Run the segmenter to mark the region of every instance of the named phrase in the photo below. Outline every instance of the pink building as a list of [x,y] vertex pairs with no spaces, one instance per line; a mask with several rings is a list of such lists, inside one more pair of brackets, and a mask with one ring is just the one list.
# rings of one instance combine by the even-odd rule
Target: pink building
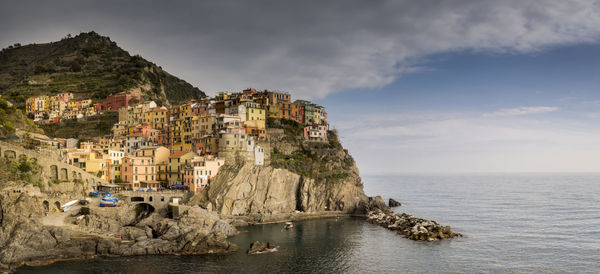
[[183,182],[185,186],[187,186],[190,191],[197,192],[201,191],[210,184],[210,179],[216,176],[220,168],[224,163],[224,159],[221,159],[210,156],[200,156],[192,158],[190,165],[184,167],[183,172]]
[[[120,94],[115,94],[108,97],[101,103],[95,104],[95,111],[97,112],[109,110],[117,110],[123,107],[131,106],[136,104],[134,101],[141,102],[141,95],[134,93],[118,93]],[[132,100],[132,99],[137,99],[133,101]]]
[[126,156],[122,158],[121,175],[122,180],[126,183],[127,188],[134,190],[141,188],[157,188],[160,184],[156,179],[156,173],[157,171],[152,157],[142,157]]
[[326,142],[328,141],[327,136],[327,131],[328,129],[326,125],[313,125],[311,126],[306,126],[304,129],[304,139],[308,141]]
[[56,95],[55,95],[58,100],[58,101],[69,102],[72,98],[73,100],[73,94],[71,93],[61,93]]

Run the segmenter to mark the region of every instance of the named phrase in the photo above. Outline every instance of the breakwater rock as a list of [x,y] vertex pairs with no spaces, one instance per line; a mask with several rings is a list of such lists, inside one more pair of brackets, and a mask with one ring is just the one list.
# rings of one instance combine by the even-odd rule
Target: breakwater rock
[[268,242],[267,242],[256,241],[251,244],[250,243],[250,247],[247,251],[247,254],[251,255],[252,254],[259,254],[268,252],[272,252],[276,251],[277,247],[274,243]]
[[391,198],[390,198],[388,203],[389,207],[395,207],[403,205],[399,202]]
[[463,234],[453,232],[449,226],[441,226],[438,222],[415,217],[407,213],[398,214],[388,211],[375,210],[369,212],[367,218],[368,222],[379,225],[394,231],[407,238],[414,240],[423,240],[432,241],[449,238],[459,237]]

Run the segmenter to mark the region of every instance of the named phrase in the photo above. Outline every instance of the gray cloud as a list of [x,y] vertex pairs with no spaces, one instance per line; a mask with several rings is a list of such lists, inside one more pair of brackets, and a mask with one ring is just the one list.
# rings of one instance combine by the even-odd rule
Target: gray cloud
[[299,97],[318,97],[352,88],[381,87],[394,81],[404,73],[419,70],[421,58],[437,53],[466,50],[507,53],[535,52],[550,46],[587,42],[597,42],[600,34],[600,4],[595,1],[576,0],[565,1],[374,1],[96,1],[2,1],[0,5],[0,43],[3,47],[16,42],[26,43],[52,41],[71,33],[94,30],[110,37],[131,53],[139,53],[174,74],[209,92],[240,89],[250,87],[287,90]]

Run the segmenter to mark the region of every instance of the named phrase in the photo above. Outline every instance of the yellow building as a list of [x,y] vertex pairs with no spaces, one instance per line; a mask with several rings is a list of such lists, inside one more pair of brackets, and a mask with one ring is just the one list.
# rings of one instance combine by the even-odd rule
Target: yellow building
[[170,130],[170,143],[173,151],[191,151],[193,147],[192,116],[185,119],[181,119],[173,121]]
[[159,163],[168,161],[170,154],[169,150],[165,147],[161,146],[149,146],[147,147],[143,147],[135,151],[134,154],[137,157],[149,157],[153,158],[153,162],[155,163]]
[[167,108],[165,107],[159,107],[151,109],[144,114],[144,122],[147,124],[152,126],[152,128],[161,130],[167,126],[168,126],[169,120],[169,112]]
[[180,151],[182,152],[177,152],[170,155],[168,162],[167,169],[167,173],[169,185],[178,184],[182,184],[183,178],[182,174],[183,168],[190,163],[192,158],[199,155],[192,152]]
[[246,132],[250,135],[256,136],[261,140],[265,140],[267,136],[266,131],[266,110],[262,108],[261,104],[250,102],[245,103],[246,109],[246,119],[244,122],[244,127],[246,128]]
[[26,99],[26,113],[34,113],[35,111],[35,103],[36,97],[28,97],[30,98]]
[[267,111],[267,117],[270,118],[278,118],[279,112],[278,106],[276,105],[269,105]]
[[246,108],[246,121],[265,121],[266,119],[266,111],[267,110],[263,109],[262,105],[257,103],[251,102],[245,102],[244,104]]
[[168,161],[164,161],[157,164],[156,163],[157,169],[157,181],[162,182],[160,183],[164,186],[166,186],[169,184],[169,180],[168,165],[169,167]]

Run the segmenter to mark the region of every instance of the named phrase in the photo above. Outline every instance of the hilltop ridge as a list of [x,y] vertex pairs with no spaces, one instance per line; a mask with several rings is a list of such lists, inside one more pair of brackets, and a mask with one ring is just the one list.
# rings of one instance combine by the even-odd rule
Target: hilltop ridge
[[65,92],[70,92],[81,98],[91,98],[96,101],[103,99],[112,94],[125,91],[135,91],[140,92],[148,99],[153,100],[162,105],[177,104],[187,100],[201,98],[207,96],[201,90],[165,71],[159,66],[137,55],[132,56],[109,38],[92,31],[87,33],[82,33],[73,37],[69,35],[57,42],[24,45],[16,44],[0,51],[0,94],[20,108],[23,108],[25,101],[28,97],[40,95],[50,95]]

